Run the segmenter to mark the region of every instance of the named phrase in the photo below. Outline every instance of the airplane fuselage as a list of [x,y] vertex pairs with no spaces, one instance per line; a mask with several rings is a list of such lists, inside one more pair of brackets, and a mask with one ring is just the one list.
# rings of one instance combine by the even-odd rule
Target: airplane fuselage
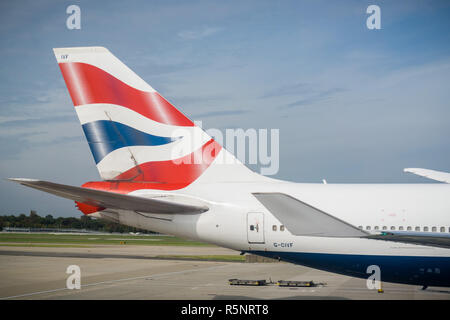
[[[286,182],[272,180],[264,183],[246,183],[194,184],[183,190],[169,192],[197,201],[197,195],[202,194],[202,200],[206,200],[210,209],[202,214],[185,214],[163,215],[120,211],[119,222],[127,225],[211,243],[239,251],[252,253],[333,272],[364,278],[368,278],[367,268],[372,265],[380,267],[382,281],[396,282],[423,285],[450,286],[450,249],[403,243],[352,237],[332,237],[308,235],[295,235],[290,232],[291,225],[285,225],[254,197],[253,193],[275,192],[285,194],[303,201],[335,217],[365,230],[370,234],[385,230],[414,230],[449,233],[450,185],[444,184],[307,184]],[[137,190],[130,194],[146,197],[160,196],[165,194],[158,190]]]

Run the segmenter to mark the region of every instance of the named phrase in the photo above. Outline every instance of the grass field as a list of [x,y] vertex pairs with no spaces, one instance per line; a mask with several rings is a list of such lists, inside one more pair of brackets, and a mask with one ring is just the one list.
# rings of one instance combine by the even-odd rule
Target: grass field
[[[0,233],[0,247],[19,247],[64,248],[85,248],[94,247],[97,245],[108,246],[125,245],[160,246],[204,246],[215,247],[206,243],[178,238],[177,237],[162,235],[140,235],[118,234],[71,234],[31,233]],[[245,256],[237,255],[158,255],[153,258],[161,259],[215,261],[238,262],[245,262]]]
[[110,234],[106,235],[88,234],[58,234],[36,233],[0,233],[0,246],[17,246],[21,245],[36,246],[53,246],[57,247],[66,246],[68,247],[73,246],[108,245],[141,245],[164,246],[213,246],[206,243],[178,238],[177,237],[162,235],[146,235]]

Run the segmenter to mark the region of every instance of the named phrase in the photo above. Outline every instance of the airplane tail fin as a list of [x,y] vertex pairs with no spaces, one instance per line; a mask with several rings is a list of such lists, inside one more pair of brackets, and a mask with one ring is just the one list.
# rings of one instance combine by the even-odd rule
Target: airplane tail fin
[[163,186],[166,190],[184,188],[195,181],[215,182],[220,181],[253,180],[260,176],[251,171],[176,108],[104,47],[77,47],[75,48],[55,48],[54,52],[99,172],[103,180],[142,182],[148,182]]

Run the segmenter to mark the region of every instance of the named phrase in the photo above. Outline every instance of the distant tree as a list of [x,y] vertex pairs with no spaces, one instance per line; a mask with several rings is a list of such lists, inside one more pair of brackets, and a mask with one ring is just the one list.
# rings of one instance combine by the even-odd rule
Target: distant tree
[[47,217],[46,215],[44,219],[43,217],[43,222],[42,220],[43,225],[48,226],[46,227],[53,226],[55,222],[53,216],[51,215],[47,215]]
[[94,231],[127,233],[134,232],[149,233],[149,231],[139,229],[123,225],[100,219],[94,219],[87,215],[80,216],[79,218],[71,217],[59,217],[55,219],[52,215],[47,215],[44,217],[40,217],[33,209],[27,217],[24,213],[18,216],[10,215],[0,215],[0,231],[5,227],[43,228],[68,229],[85,229]]
[[40,222],[41,218],[37,213],[35,210],[31,210],[30,213],[29,219],[30,223],[30,227],[36,228],[40,227]]

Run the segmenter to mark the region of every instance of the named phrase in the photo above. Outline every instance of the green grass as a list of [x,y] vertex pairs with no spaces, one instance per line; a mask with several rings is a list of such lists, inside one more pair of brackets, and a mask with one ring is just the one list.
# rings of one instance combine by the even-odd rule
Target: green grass
[[120,245],[141,245],[164,246],[214,246],[206,243],[178,238],[170,236],[158,236],[152,235],[148,236],[144,235],[113,234],[109,235],[85,234],[80,235],[68,234],[47,234],[9,233],[0,233],[0,246],[5,245],[9,246],[13,244],[30,246],[34,245],[39,246],[58,245],[56,246],[75,245]]
[[89,248],[93,246],[84,245],[60,244],[50,244],[32,243],[0,243],[0,247],[48,247],[67,248]]
[[[52,234],[6,233],[0,233],[0,246],[11,247],[44,247],[67,248],[88,248],[97,245],[125,245],[177,246],[214,246],[205,243],[183,239],[171,236],[167,236],[123,235],[118,234],[107,235],[85,234],[80,235],[68,234]],[[237,255],[159,255],[155,258],[162,259],[191,260],[196,261],[212,261],[235,262],[245,262],[245,256]]]

